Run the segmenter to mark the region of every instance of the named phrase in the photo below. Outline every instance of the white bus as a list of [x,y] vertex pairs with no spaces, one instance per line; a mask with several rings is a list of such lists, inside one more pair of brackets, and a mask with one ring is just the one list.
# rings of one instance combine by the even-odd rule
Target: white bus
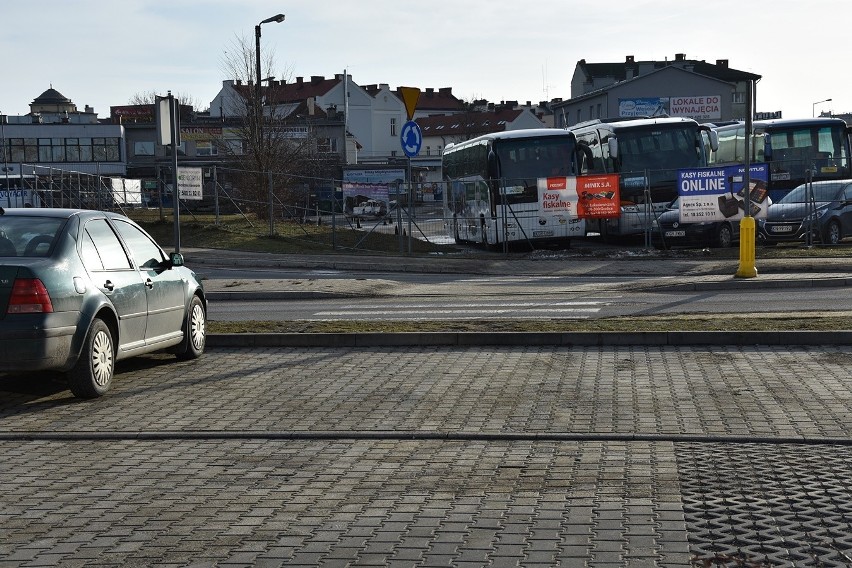
[[487,134],[464,142],[446,145],[442,159],[443,175],[447,185],[444,195],[445,222],[448,235],[458,243],[468,242],[486,245],[505,245],[512,242],[562,240],[585,235],[585,224],[583,220],[562,213],[548,214],[540,199],[539,181],[551,177],[577,176],[579,163],[578,150],[574,134],[565,130],[541,128]]
[[36,176],[13,174],[0,174],[0,207],[14,208],[19,207],[43,207],[44,203],[40,192],[36,190]]
[[666,205],[677,197],[677,174],[679,169],[694,169],[708,166],[710,150],[717,147],[717,137],[710,126],[702,125],[691,119],[663,117],[634,119],[594,120],[569,127],[582,151],[581,174],[620,174],[621,216],[600,220],[598,227],[588,227],[589,232],[600,232],[604,237],[650,234],[653,219],[665,210]]

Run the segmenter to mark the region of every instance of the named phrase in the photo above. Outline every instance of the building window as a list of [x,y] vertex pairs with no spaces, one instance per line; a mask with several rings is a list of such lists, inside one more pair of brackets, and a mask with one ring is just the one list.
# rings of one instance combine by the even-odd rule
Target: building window
[[603,105],[599,104],[597,106],[597,118],[601,118],[602,114],[602,106]]
[[245,141],[240,139],[230,139],[225,141],[227,152],[233,155],[245,155]]
[[431,148],[428,146],[426,146],[426,156],[431,156]]
[[391,136],[397,136],[397,122],[396,118],[391,118],[390,121],[390,127],[391,133],[390,131]]
[[740,92],[735,92],[733,93],[732,94],[732,103],[739,104],[745,104],[746,93]]
[[316,142],[317,146],[317,153],[337,153],[338,149],[337,138],[318,138]]
[[111,137],[107,138],[19,138],[9,139],[9,160],[17,162],[38,163],[110,161],[114,162],[121,160],[120,138]]
[[155,143],[152,141],[138,141],[134,143],[134,156],[155,156]]
[[196,156],[218,156],[218,151],[217,146],[211,141],[196,141]]

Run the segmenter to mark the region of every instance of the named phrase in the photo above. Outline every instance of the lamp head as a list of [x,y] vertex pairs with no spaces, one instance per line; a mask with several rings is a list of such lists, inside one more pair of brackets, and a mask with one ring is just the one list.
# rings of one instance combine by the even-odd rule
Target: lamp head
[[284,21],[285,19],[285,15],[283,14],[278,14],[274,16],[266,19],[260,22],[260,24],[271,23],[271,22],[280,23]]

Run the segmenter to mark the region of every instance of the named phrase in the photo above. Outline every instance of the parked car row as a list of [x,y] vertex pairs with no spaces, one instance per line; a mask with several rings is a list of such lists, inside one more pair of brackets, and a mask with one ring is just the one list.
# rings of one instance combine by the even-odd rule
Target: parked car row
[[[757,219],[756,236],[760,244],[771,245],[787,242],[806,242],[809,236],[813,243],[835,245],[852,235],[852,180],[833,180],[815,182],[798,186],[776,202],[769,204],[766,218]],[[669,248],[678,246],[729,247],[739,241],[739,221],[717,221],[681,223],[680,218],[680,198],[667,205],[666,210],[653,222],[652,241],[657,248]]]
[[0,209],[0,372],[59,371],[67,373],[70,390],[78,397],[93,398],[105,394],[111,386],[116,360],[169,348],[179,359],[198,358],[205,349],[207,304],[203,286],[195,273],[183,266],[183,256],[177,252],[167,255],[143,229],[125,216],[106,212],[84,210],[28,208]]

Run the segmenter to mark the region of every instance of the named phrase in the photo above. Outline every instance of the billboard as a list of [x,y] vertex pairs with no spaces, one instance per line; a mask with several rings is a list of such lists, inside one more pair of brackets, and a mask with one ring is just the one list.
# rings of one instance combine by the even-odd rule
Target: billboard
[[697,95],[691,96],[619,98],[619,117],[627,118],[649,116],[647,117],[664,116],[691,118],[695,120],[718,120],[722,118],[722,97],[718,95]]
[[344,214],[359,214],[366,207],[365,203],[370,202],[370,207],[386,211],[391,210],[390,197],[390,188],[394,187],[394,197],[399,184],[404,182],[406,177],[405,170],[401,169],[349,169],[343,171],[343,182]]
[[750,215],[757,218],[765,217],[769,205],[767,184],[768,176],[768,166],[764,163],[751,165],[749,189],[745,188],[745,168],[742,164],[724,167],[678,170],[678,194],[680,198],[680,223],[729,220],[739,220],[743,218],[746,206],[750,206]]

